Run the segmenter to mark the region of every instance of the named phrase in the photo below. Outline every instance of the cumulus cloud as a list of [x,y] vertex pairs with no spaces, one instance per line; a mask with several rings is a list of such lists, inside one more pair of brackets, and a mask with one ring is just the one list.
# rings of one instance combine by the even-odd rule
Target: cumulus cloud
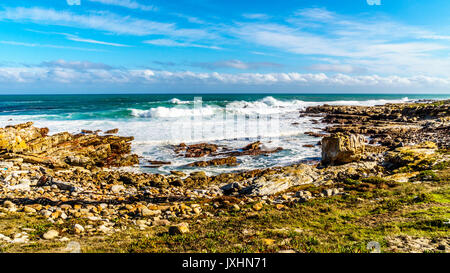
[[44,67],[53,68],[61,68],[77,70],[84,70],[95,69],[108,70],[112,69],[112,67],[108,65],[101,63],[95,63],[87,61],[66,61],[61,59],[61,60],[42,62],[40,66]]
[[203,73],[188,71],[157,71],[149,69],[119,69],[96,63],[84,62],[70,62],[62,60],[43,63],[39,66],[31,67],[0,67],[0,83],[32,83],[37,82],[74,84],[87,83],[94,85],[101,84],[113,84],[117,83],[134,85],[175,84],[182,86],[196,84],[208,86],[218,86],[229,85],[269,87],[286,86],[294,87],[298,86],[309,87],[325,86],[362,87],[406,87],[410,88],[439,86],[448,89],[450,85],[450,78],[444,78],[424,76],[413,76],[409,77],[372,75],[356,76],[341,73],[332,75],[323,73],[240,73],[236,74],[212,72],[208,73]]

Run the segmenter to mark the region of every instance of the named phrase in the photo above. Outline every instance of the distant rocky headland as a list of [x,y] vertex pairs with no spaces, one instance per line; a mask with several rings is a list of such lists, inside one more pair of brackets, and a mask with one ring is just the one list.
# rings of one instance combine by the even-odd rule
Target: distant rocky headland
[[[209,143],[181,144],[172,147],[176,155],[199,159],[189,165],[196,170],[188,174],[180,171],[173,171],[168,175],[128,171],[122,167],[138,165],[157,167],[171,162],[141,162],[138,156],[131,153],[132,137],[116,136],[117,130],[103,132],[82,131],[78,134],[62,133],[51,135],[47,128],[37,128],[31,122],[0,128],[0,250],[7,252],[68,252],[67,243],[75,241],[81,245],[81,251],[99,252],[243,252],[366,252],[371,250],[364,248],[368,241],[380,240],[385,252],[421,252],[425,251],[448,252],[450,248],[449,228],[450,208],[449,170],[450,122],[450,100],[372,106],[335,106],[325,105],[309,107],[298,115],[320,117],[327,126],[321,133],[307,132],[315,137],[322,150],[322,159],[293,165],[219,174],[210,177],[201,169],[208,166],[237,165],[241,156],[267,156],[281,151],[283,147],[270,150],[263,149],[260,141],[235,150]],[[214,157],[205,161],[203,156]]]

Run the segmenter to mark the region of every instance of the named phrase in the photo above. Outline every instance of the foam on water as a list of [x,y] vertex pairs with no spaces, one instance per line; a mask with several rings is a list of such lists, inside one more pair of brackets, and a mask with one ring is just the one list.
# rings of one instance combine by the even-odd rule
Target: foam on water
[[[344,101],[309,102],[295,99],[283,100],[268,96],[259,100],[252,101],[238,100],[226,102],[207,101],[202,104],[200,108],[193,108],[199,101],[184,101],[174,98],[167,101],[126,105],[119,109],[109,109],[107,114],[103,113],[98,114],[91,112],[61,114],[59,119],[57,114],[20,115],[12,114],[0,115],[0,126],[32,121],[39,127],[48,127],[51,134],[66,131],[77,134],[81,129],[94,130],[100,129],[104,131],[115,128],[119,128],[119,135],[126,136],[134,136],[133,151],[145,159],[154,160],[169,161],[173,164],[156,169],[141,169],[146,171],[166,173],[174,169],[181,169],[188,172],[195,170],[184,166],[198,160],[206,160],[210,158],[187,158],[177,157],[170,146],[170,144],[208,142],[236,149],[243,147],[249,143],[258,140],[263,142],[262,149],[271,150],[277,147],[283,147],[284,151],[266,156],[253,157],[249,156],[240,157],[241,165],[234,167],[210,167],[206,168],[207,173],[213,174],[225,171],[234,171],[265,167],[293,164],[305,159],[318,159],[320,155],[320,149],[317,145],[313,148],[304,148],[304,144],[316,144],[319,139],[305,135],[305,131],[320,131],[325,125],[311,121],[318,118],[299,117],[299,111],[311,106],[323,104],[338,105],[378,105],[387,103],[408,102],[408,98],[389,100],[383,99],[359,101],[354,100]],[[141,165],[146,165],[144,160]]]

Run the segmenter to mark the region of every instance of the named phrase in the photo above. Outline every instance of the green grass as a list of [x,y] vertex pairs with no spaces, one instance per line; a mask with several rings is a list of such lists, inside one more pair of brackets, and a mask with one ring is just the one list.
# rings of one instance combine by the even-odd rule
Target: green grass
[[[234,211],[231,205],[242,201],[238,198],[230,197],[222,197],[211,200],[195,201],[199,203],[210,203],[204,209],[215,216],[202,215],[174,222],[187,221],[191,232],[181,235],[169,235],[168,227],[160,226],[141,230],[129,224],[126,229],[110,236],[100,235],[79,237],[72,230],[75,220],[71,220],[61,225],[54,225],[39,217],[34,217],[19,213],[10,214],[0,221],[0,233],[9,236],[19,231],[21,227],[31,228],[30,237],[33,241],[24,245],[1,245],[0,250],[4,252],[58,252],[64,247],[64,243],[39,239],[50,227],[59,229],[62,235],[81,244],[83,252],[129,252],[133,253],[148,252],[229,252],[245,253],[252,252],[276,252],[282,250],[294,250],[300,252],[335,252],[356,253],[369,252],[366,246],[369,241],[379,242],[383,251],[388,251],[387,239],[392,236],[409,235],[432,239],[448,237],[449,225],[445,224],[450,218],[450,184],[447,179],[448,169],[438,171],[422,172],[421,183],[395,183],[376,176],[358,180],[347,179],[331,187],[344,187],[347,194],[321,198],[316,198],[304,203],[286,203],[284,209],[280,210],[273,205],[265,205],[261,211],[253,212],[252,203],[240,205],[241,211]],[[322,192],[327,186],[302,185],[288,191],[309,190],[314,194]],[[213,207],[212,203],[219,203],[218,209]],[[83,224],[80,218],[76,222]],[[118,220],[117,225],[124,225]],[[423,179],[430,176],[434,179]]]

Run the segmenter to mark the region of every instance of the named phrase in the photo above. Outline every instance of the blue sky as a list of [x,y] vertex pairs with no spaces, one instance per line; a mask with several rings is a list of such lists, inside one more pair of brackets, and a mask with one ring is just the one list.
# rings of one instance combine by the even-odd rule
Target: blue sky
[[450,0],[318,0],[248,1],[179,0],[175,1],[147,0],[2,0],[0,6],[0,93],[38,93],[159,92],[333,92],[450,93]]

